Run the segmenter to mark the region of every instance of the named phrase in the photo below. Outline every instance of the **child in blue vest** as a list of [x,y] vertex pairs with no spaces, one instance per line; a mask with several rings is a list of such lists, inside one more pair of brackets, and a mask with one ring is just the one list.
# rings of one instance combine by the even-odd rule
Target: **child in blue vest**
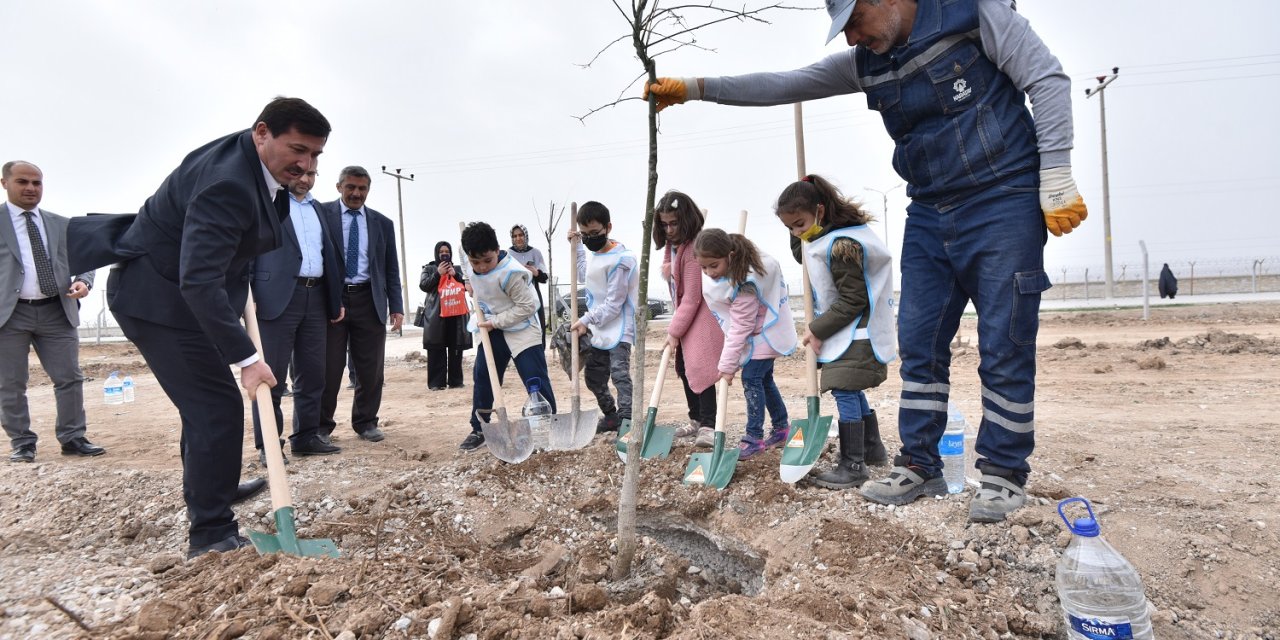
[[[588,311],[570,327],[581,336],[589,336],[590,347],[585,364],[585,381],[588,388],[595,396],[602,415],[597,425],[597,432],[617,431],[622,420],[632,418],[632,384],[630,374],[631,349],[635,339],[635,320],[639,283],[637,261],[633,252],[607,236],[612,230],[609,209],[599,202],[589,201],[578,209],[576,221],[580,231],[568,234],[570,242],[580,236],[576,260],[579,278],[584,282]],[[618,394],[616,403],[608,387],[611,378]],[[589,264],[583,246],[592,252]]]
[[[747,424],[740,445],[740,459],[749,458],[769,448],[783,444],[788,437],[789,425],[787,410],[774,379],[774,358],[794,353],[798,341],[793,317],[788,303],[789,291],[777,260],[763,253],[744,235],[726,233],[719,229],[705,229],[695,239],[695,256],[702,269],[704,278],[702,288],[704,300],[725,334],[724,346],[718,364],[719,376],[730,384],[740,368],[747,409]],[[764,438],[763,423],[767,409],[772,427],[768,438]]]
[[[487,223],[477,222],[466,226],[462,233],[461,246],[468,258],[472,273],[469,280],[476,303],[484,313],[484,320],[478,326],[488,329],[498,378],[500,383],[509,360],[513,360],[524,387],[535,381],[555,413],[556,401],[551,386],[541,339],[541,326],[536,317],[539,307],[530,272],[500,249],[495,231]],[[473,402],[470,422],[472,431],[458,448],[471,452],[485,443],[479,415],[483,411],[486,423],[493,404],[493,391],[488,374],[486,360],[482,345],[478,347],[473,373]]]
[[809,272],[816,316],[805,332],[801,342],[814,349],[822,366],[821,391],[831,390],[838,408],[839,461],[835,469],[815,475],[814,483],[830,489],[855,489],[869,479],[866,465],[886,465],[888,455],[880,437],[876,415],[869,407],[863,390],[877,386],[886,379],[887,363],[896,358],[896,337],[891,303],[892,259],[882,241],[866,226],[870,219],[855,203],[845,198],[833,184],[818,176],[810,175],[788,186],[777,199],[776,214],[795,239],[792,243],[797,261],[803,261]]

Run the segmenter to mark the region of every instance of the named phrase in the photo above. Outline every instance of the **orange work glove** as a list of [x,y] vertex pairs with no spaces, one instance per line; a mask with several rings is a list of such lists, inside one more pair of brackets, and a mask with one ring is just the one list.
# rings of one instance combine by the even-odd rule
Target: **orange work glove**
[[643,99],[648,100],[651,92],[657,97],[657,108],[659,112],[669,106],[676,104],[682,104],[688,100],[698,100],[701,96],[696,78],[657,78],[655,83],[645,85],[642,94]]
[[1069,165],[1040,171],[1040,185],[1039,198],[1047,229],[1055,236],[1061,236],[1072,231],[1087,218],[1088,212],[1071,174]]

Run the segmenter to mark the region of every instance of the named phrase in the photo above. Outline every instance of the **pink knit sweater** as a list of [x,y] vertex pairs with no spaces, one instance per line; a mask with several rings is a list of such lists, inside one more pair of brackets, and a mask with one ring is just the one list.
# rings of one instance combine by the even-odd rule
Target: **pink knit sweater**
[[668,333],[680,340],[686,374],[690,388],[696,393],[700,393],[711,387],[719,377],[717,365],[723,349],[724,334],[703,299],[701,269],[695,258],[692,243],[683,243],[678,248],[673,262],[670,244],[664,252],[664,273],[670,271],[675,311],[668,326]]

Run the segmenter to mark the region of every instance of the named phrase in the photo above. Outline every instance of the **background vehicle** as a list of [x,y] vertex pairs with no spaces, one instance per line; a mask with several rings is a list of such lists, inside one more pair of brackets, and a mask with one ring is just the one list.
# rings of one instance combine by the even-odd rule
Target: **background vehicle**
[[[651,297],[648,300],[649,319],[651,319],[670,312],[670,304],[667,300]],[[570,303],[569,294],[567,293],[556,299],[554,311],[562,318],[567,318],[570,310]],[[578,313],[579,317],[585,313],[587,309],[585,287],[580,287],[578,291]]]

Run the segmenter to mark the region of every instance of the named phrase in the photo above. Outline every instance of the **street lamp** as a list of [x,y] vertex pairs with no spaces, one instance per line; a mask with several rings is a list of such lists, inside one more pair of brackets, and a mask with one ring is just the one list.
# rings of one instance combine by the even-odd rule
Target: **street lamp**
[[887,195],[895,190],[904,187],[905,183],[900,183],[883,191],[881,190],[869,187],[863,187],[864,190],[870,191],[878,193],[882,196],[883,209],[882,209],[884,218],[883,222],[884,226],[885,244],[889,247],[889,218],[887,206]]

